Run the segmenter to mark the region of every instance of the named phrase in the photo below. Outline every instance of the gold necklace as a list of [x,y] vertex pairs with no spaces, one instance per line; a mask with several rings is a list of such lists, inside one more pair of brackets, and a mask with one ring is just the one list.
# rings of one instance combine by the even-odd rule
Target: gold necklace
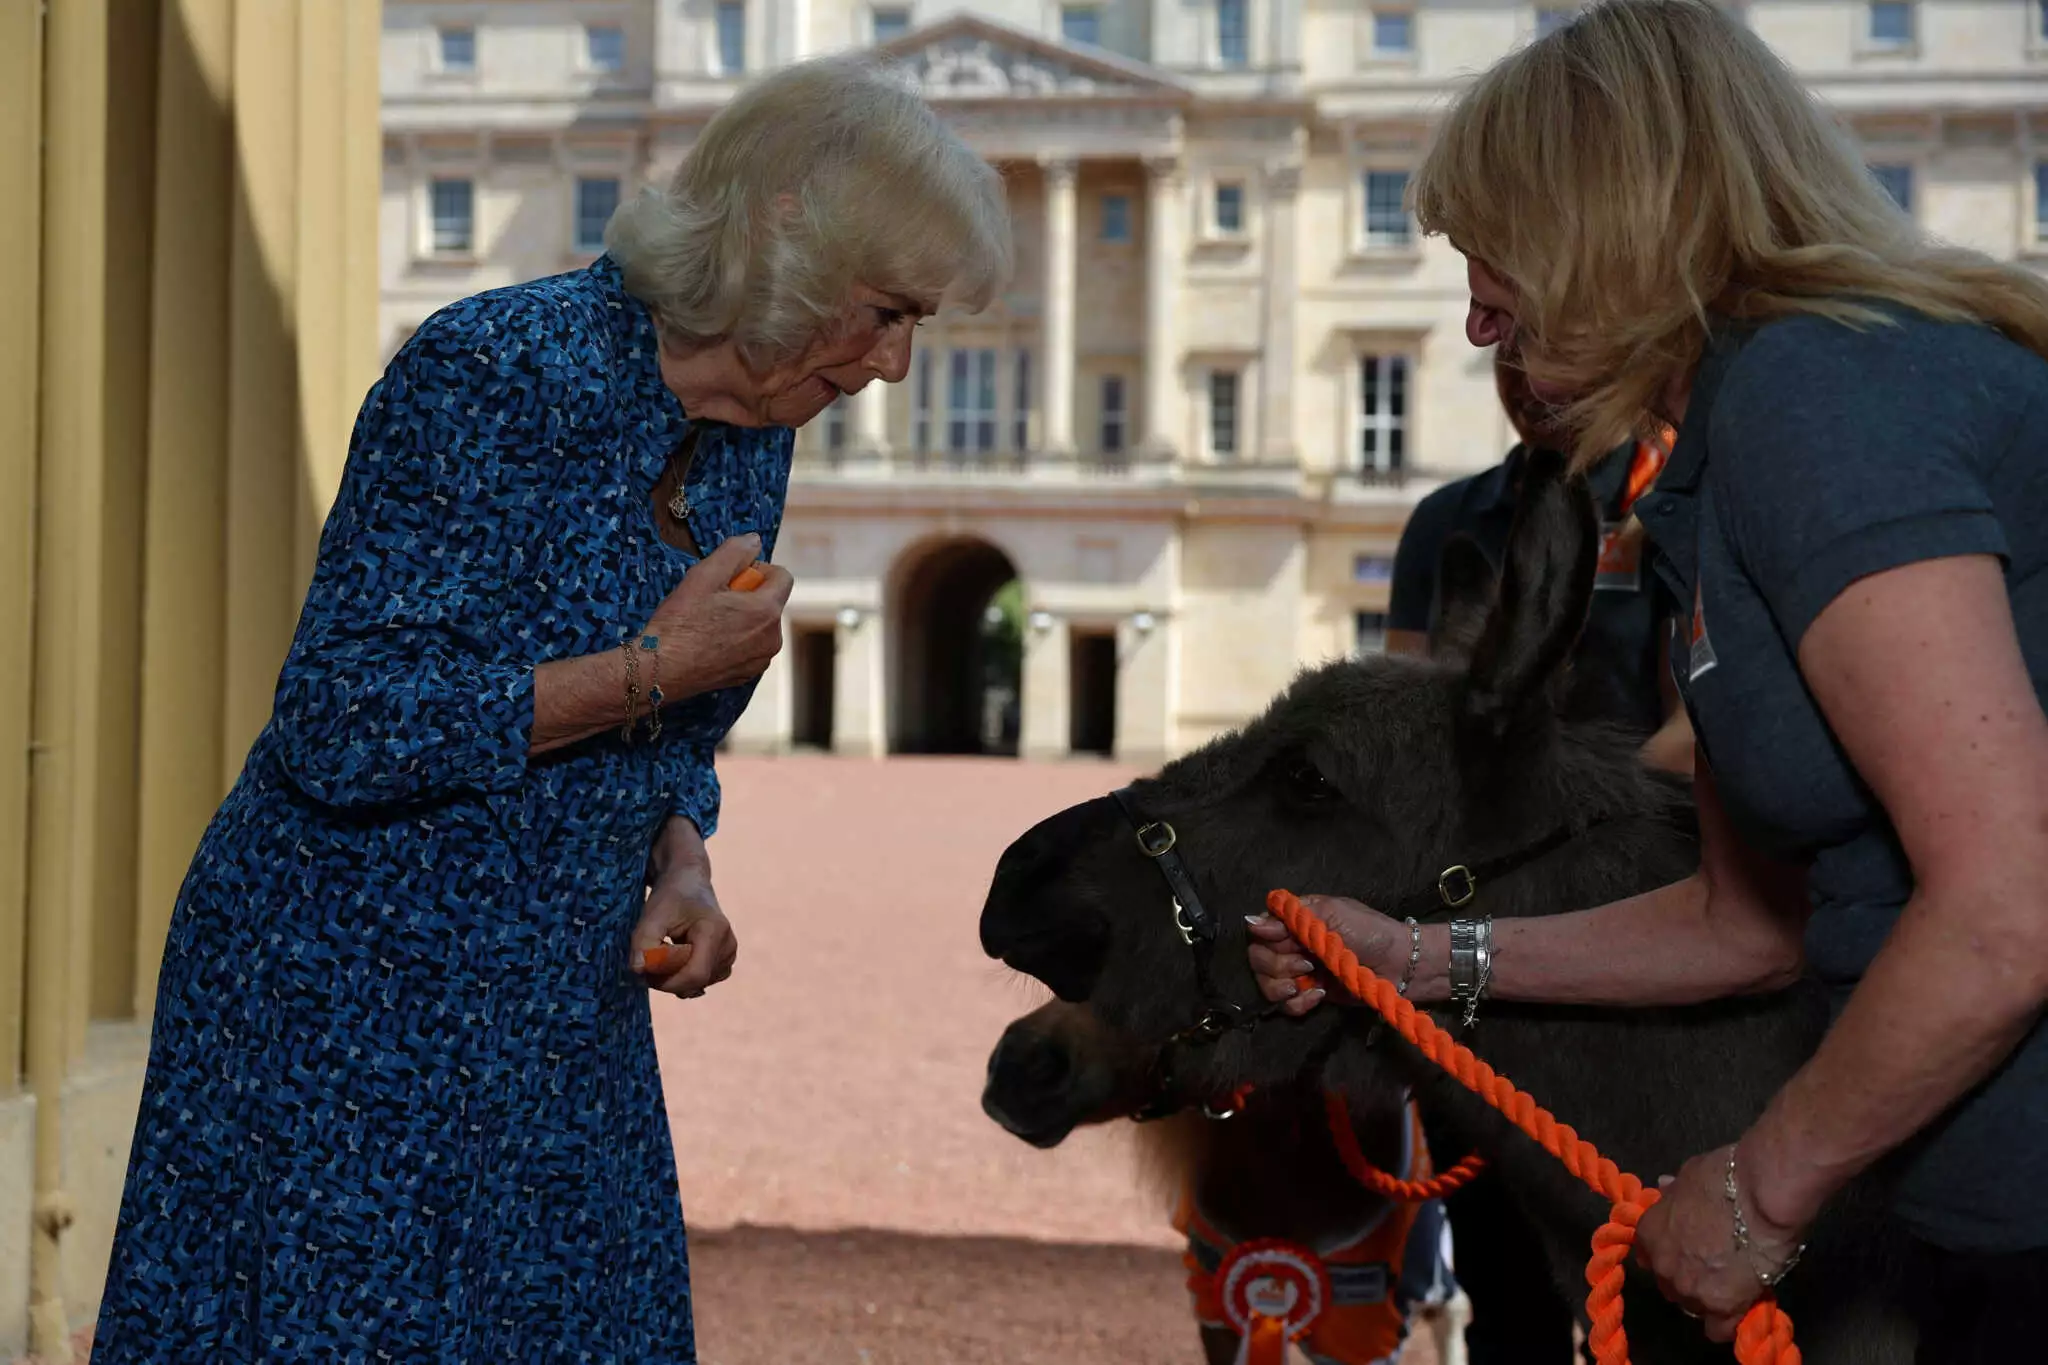
[[687,495],[687,478],[694,464],[698,435],[698,431],[693,425],[674,458],[681,460],[676,475],[676,484],[665,506],[674,521],[686,525],[694,509]]

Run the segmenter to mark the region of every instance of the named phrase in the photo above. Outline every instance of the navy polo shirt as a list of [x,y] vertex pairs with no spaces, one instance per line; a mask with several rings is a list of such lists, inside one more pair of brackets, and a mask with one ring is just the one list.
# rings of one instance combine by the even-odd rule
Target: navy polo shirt
[[[1640,560],[1640,542],[1623,537],[1616,542],[1622,553],[1603,563],[1587,625],[1576,652],[1566,711],[1575,718],[1596,718],[1618,723],[1646,738],[1661,726],[1665,713],[1659,677],[1660,601]],[[1471,535],[1496,571],[1500,569],[1513,517],[1526,450],[1518,444],[1501,464],[1434,490],[1418,503],[1405,528],[1397,552],[1391,585],[1388,628],[1427,633],[1441,613],[1438,567],[1444,546],[1457,533]],[[1589,473],[1588,482],[1606,530],[1621,528],[1627,483],[1635,449],[1633,442],[1612,452]]]
[[[1857,328],[1808,316],[1719,331],[1701,363],[1675,451],[1656,488],[1636,506],[1651,541],[1650,564],[1676,616],[1671,667],[1735,828],[1759,849],[1806,866],[1812,910],[1805,944],[1810,968],[1844,1000],[1886,938],[1916,884],[1889,820],[1846,756],[1806,687],[1795,658],[1800,639],[1819,613],[1856,579],[1912,562],[1981,553],[2002,559],[2021,645],[2039,696],[2048,673],[2048,362],[1987,328],[1889,310],[1896,324]],[[1895,1209],[1913,1232],[1948,1249],[2002,1251],[2048,1246],[2048,1031],[2038,1025],[1998,1072],[1907,1148],[1901,1159]]]

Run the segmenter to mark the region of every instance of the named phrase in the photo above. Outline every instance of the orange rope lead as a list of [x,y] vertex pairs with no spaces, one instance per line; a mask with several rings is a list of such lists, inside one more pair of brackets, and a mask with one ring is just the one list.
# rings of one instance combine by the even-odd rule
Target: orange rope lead
[[1325,1092],[1329,1130],[1338,1156],[1354,1180],[1373,1193],[1391,1200],[1412,1203],[1441,1198],[1466,1184],[1485,1168],[1486,1161],[1476,1153],[1469,1154],[1450,1169],[1426,1181],[1403,1180],[1375,1167],[1364,1154],[1359,1144],[1348,1107],[1340,1093]]
[[[1589,1342],[1599,1365],[1629,1365],[1621,1299],[1625,1265],[1633,1245],[1636,1223],[1660,1195],[1615,1164],[1448,1034],[1400,994],[1393,984],[1366,969],[1338,936],[1287,890],[1271,891],[1267,905],[1296,939],[1352,994],[1375,1009],[1398,1033],[1564,1163],[1570,1172],[1613,1205],[1609,1221],[1595,1232],[1588,1269]],[[1740,1365],[1800,1365],[1801,1354],[1792,1341],[1791,1322],[1768,1296],[1749,1309],[1738,1329],[1734,1353]]]

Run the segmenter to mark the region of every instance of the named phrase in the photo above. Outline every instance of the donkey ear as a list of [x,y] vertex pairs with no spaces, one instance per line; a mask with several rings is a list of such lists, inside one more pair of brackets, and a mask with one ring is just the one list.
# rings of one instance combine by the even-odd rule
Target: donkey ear
[[1584,480],[1567,474],[1563,456],[1545,451],[1532,454],[1525,465],[1516,513],[1505,551],[1497,601],[1472,651],[1464,707],[1468,719],[1495,740],[1504,737],[1509,726],[1530,707],[1554,704],[1553,686],[1562,679],[1590,607],[1597,557],[1597,516]]
[[1476,540],[1468,534],[1460,533],[1449,538],[1441,552],[1438,569],[1438,610],[1427,642],[1430,656],[1468,660],[1494,606],[1497,574]]

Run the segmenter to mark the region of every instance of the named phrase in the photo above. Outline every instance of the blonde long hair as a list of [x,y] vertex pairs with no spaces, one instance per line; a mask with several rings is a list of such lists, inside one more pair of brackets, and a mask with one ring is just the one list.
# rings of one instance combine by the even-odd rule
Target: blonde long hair
[[1649,427],[1670,384],[1697,364],[1715,317],[1757,320],[1806,312],[1865,327],[1885,322],[1870,301],[1891,301],[1938,319],[1981,322],[2048,357],[2048,283],[2025,269],[1931,241],[1869,175],[1848,136],[1765,43],[1706,0],[1602,0],[1561,29],[1500,61],[1455,101],[1412,185],[1418,221],[1505,280],[1519,295],[1516,344],[1531,375],[1581,395],[1565,413],[1581,466]]

